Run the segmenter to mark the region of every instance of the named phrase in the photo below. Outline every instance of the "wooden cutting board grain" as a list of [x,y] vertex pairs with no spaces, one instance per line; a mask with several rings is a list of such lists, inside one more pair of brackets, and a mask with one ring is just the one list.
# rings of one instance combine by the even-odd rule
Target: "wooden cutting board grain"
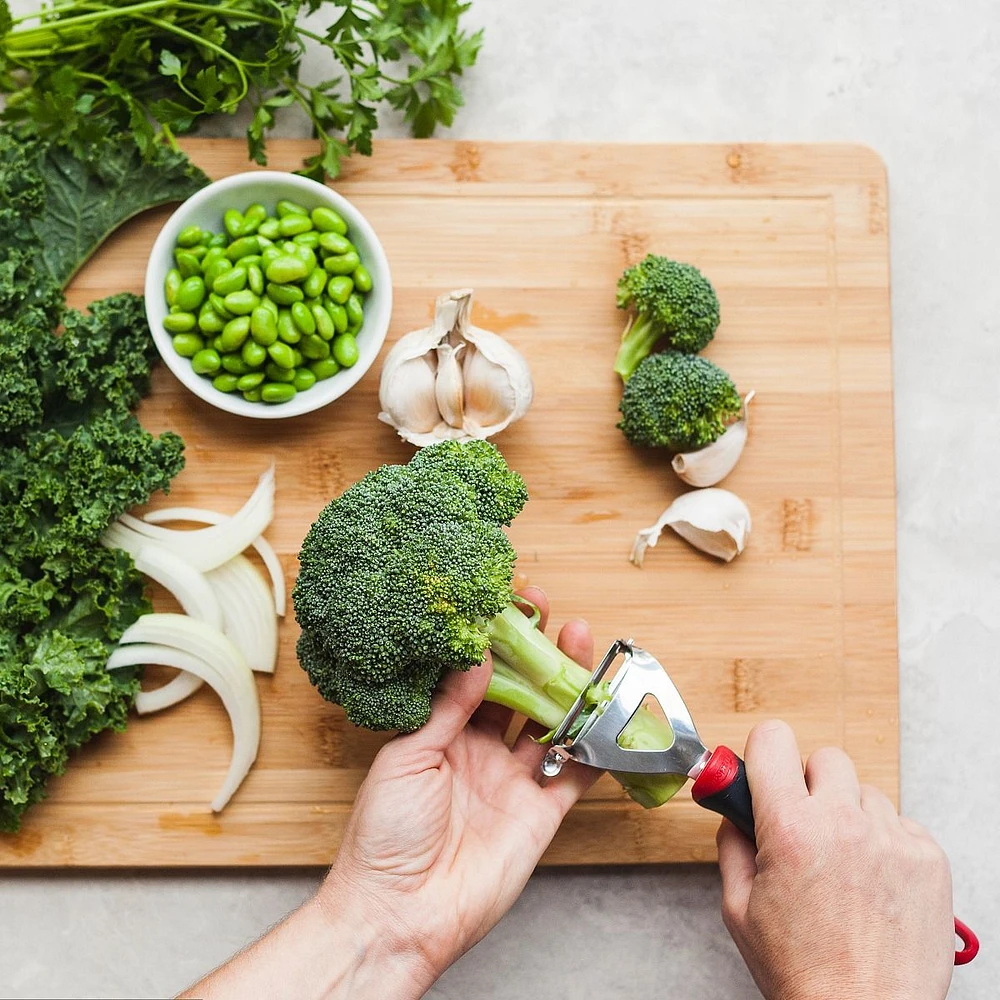
[[[505,335],[528,357],[535,376],[536,400],[528,416],[497,439],[511,464],[525,475],[533,498],[511,531],[522,580],[545,587],[553,604],[553,629],[573,616],[590,620],[599,650],[624,634],[658,654],[678,681],[705,741],[741,748],[751,725],[777,715],[793,724],[804,753],[824,744],[842,745],[857,760],[862,778],[897,796],[898,757],[894,494],[886,179],[882,164],[870,150],[852,146],[648,146],[389,141],[378,143],[372,159],[352,158],[336,187],[366,214],[383,240],[393,270],[395,306],[388,342],[428,322],[436,295],[466,285],[476,289],[474,321]],[[15,837],[0,835],[0,864],[16,866],[203,866],[324,864],[333,856],[356,790],[383,738],[347,725],[339,709],[320,700],[294,659],[296,628],[291,617],[281,625],[281,656],[275,677],[259,677],[264,732],[258,762],[224,814],[208,810],[229,761],[230,737],[225,711],[209,690],[160,715],[134,720],[126,734],[105,734],[84,750]],[[623,318],[613,305],[620,270],[651,250],[698,264],[720,292],[723,322],[706,355],[730,371],[741,390],[756,389],[750,445],[726,486],[746,498],[755,525],[747,552],[732,565],[718,565],[669,534],[637,570],[626,559],[636,529],[651,523],[681,489],[664,456],[633,450],[615,428],[620,387],[611,367]],[[277,464],[277,516],[268,533],[292,585],[299,542],[323,504],[378,463],[407,461],[412,450],[376,419],[379,362],[349,395],[318,413],[284,422],[250,421],[223,414],[189,395],[161,365],[140,417],[151,430],[174,429],[187,441],[187,465],[167,502],[236,511],[270,461]],[[714,860],[715,817],[694,806],[686,792],[660,810],[643,811],[605,777],[570,815],[544,860],[552,865]],[[168,209],[129,222],[76,278],[69,295],[75,306],[123,289],[141,291],[147,253]],[[244,146],[236,140],[186,142],[193,159],[215,178],[247,169]],[[270,144],[271,168],[295,169],[312,144],[287,140]]]

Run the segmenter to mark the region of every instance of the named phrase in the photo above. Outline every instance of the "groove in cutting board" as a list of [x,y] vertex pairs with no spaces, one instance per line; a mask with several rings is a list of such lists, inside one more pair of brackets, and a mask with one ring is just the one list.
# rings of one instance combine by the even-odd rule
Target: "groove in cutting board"
[[[387,347],[404,332],[427,324],[436,294],[466,285],[476,288],[475,322],[503,333],[530,359],[537,399],[528,416],[497,439],[512,465],[525,475],[533,498],[511,531],[522,576],[549,591],[554,627],[577,615],[590,620],[599,650],[619,635],[632,635],[671,668],[706,741],[740,747],[753,723],[778,715],[795,726],[804,753],[827,742],[842,745],[857,759],[862,778],[897,796],[898,756],[894,498],[886,186],[883,166],[869,150],[849,146],[627,146],[389,141],[377,144],[373,159],[353,158],[336,186],[365,212],[383,240],[393,269],[395,306]],[[196,866],[324,864],[331,859],[356,789],[384,737],[356,729],[314,693],[294,657],[295,624],[283,623],[277,675],[257,678],[265,723],[259,761],[229,807],[217,818],[207,808],[228,762],[230,739],[225,713],[210,691],[158,716],[134,720],[126,734],[105,734],[84,750],[15,837],[0,836],[0,864],[15,866]],[[742,390],[756,388],[750,445],[726,486],[747,499],[755,527],[746,553],[730,566],[715,564],[672,536],[663,538],[640,572],[626,561],[634,531],[654,520],[681,488],[665,457],[634,451],[615,428],[620,385],[610,369],[624,316],[614,309],[614,285],[622,269],[650,250],[693,262],[704,268],[721,295],[723,324],[706,354],[729,370]],[[167,502],[236,510],[270,460],[277,460],[277,517],[268,534],[292,583],[300,540],[323,504],[377,463],[406,461],[412,451],[376,420],[378,363],[348,396],[316,414],[281,422],[243,422],[193,399],[161,366],[140,418],[152,430],[174,429],[187,441],[187,465]],[[713,860],[715,819],[683,795],[660,810],[645,813],[605,777],[572,813],[544,860],[552,865]],[[146,254],[169,209],[129,222],[79,274],[69,294],[75,306],[123,289],[141,291]],[[195,161],[216,177],[247,169],[244,144],[234,139],[185,142]],[[308,142],[269,143],[273,168],[294,169],[312,149]]]

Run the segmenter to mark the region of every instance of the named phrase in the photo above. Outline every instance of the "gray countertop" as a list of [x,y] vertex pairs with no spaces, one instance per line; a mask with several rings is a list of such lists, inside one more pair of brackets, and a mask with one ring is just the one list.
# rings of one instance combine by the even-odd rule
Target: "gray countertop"
[[[870,144],[885,158],[890,181],[897,464],[903,811],[930,828],[953,859],[956,910],[985,941],[975,964],[957,971],[950,997],[961,1000],[995,995],[1000,970],[997,861],[991,861],[1000,804],[986,797],[1000,768],[995,719],[1000,700],[1000,438],[992,422],[1000,416],[1000,284],[994,272],[1000,201],[995,175],[1000,149],[1000,15],[993,0],[963,0],[960,10],[926,0],[713,0],[683,5],[651,0],[474,0],[470,20],[486,27],[485,49],[465,85],[467,104],[451,134],[458,138],[620,141],[849,141]],[[739,1000],[758,996],[719,920],[719,880],[713,867],[539,871],[506,921],[441,979],[430,995],[436,999],[556,996],[565,987],[586,996]],[[4,996],[160,997],[176,991],[266,929],[313,890],[319,874],[222,872],[182,874],[5,874],[0,881],[0,992]],[[576,909],[577,937],[557,930],[567,909]],[[280,134],[303,135],[302,122],[291,120]]]

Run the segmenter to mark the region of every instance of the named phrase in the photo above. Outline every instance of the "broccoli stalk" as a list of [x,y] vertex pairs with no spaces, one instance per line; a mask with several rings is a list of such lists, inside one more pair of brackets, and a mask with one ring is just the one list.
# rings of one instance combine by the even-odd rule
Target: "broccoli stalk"
[[[381,466],[327,505],[307,534],[299,555],[301,570],[293,592],[296,616],[302,630],[297,649],[301,664],[323,697],[342,706],[350,720],[369,729],[411,731],[427,722],[434,688],[449,670],[467,670],[482,661],[489,649],[494,653],[494,673],[486,699],[513,708],[550,729],[557,726],[590,679],[590,673],[563,654],[513,602],[512,578],[516,555],[503,529],[519,513],[528,497],[522,478],[509,469],[497,449],[483,440],[464,443],[444,442],[424,448],[405,466]],[[683,776],[616,774],[631,796],[647,807],[662,804],[683,784]],[[642,709],[620,737],[624,747],[659,748],[670,746],[672,732],[660,718]],[[586,710],[600,711],[600,690]]]

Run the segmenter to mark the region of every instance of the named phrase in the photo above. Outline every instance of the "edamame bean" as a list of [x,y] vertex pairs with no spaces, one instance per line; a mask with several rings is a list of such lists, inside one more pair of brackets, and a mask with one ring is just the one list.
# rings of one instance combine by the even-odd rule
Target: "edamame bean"
[[250,367],[245,363],[240,355],[234,354],[226,354],[221,358],[222,368],[227,372],[239,376],[246,374],[250,371]]
[[310,306],[310,310],[314,320],[317,334],[325,341],[331,340],[336,332],[332,318],[322,304],[315,303]]
[[267,377],[270,381],[285,382],[289,382],[294,381],[295,373],[295,369],[285,369],[281,368],[272,362],[268,362],[265,366],[264,370]]
[[264,271],[270,263],[276,259],[284,255],[282,250],[276,246],[272,245],[264,248],[261,253],[261,266]]
[[316,381],[316,376],[308,368],[297,368],[294,372],[293,384],[298,392],[306,391],[312,387]]
[[342,306],[346,304],[354,289],[353,279],[346,275],[340,275],[330,278],[327,284],[326,291],[327,296],[337,304]]
[[302,334],[311,334],[315,333],[316,327],[316,323],[308,306],[303,302],[292,303],[290,313],[293,321]]
[[215,377],[212,382],[213,387],[222,392],[229,393],[236,391],[239,378],[239,376],[226,372]]
[[213,261],[205,267],[204,274],[204,280],[208,288],[214,291],[214,282],[223,274],[233,270],[233,264],[227,258],[223,257]]
[[316,298],[320,296],[325,289],[327,281],[327,274],[322,268],[315,268],[307,277],[302,287],[305,296],[311,298]]
[[355,337],[350,333],[345,333],[334,338],[332,345],[332,354],[336,361],[343,367],[351,367],[358,361],[359,353]]
[[164,317],[163,321],[163,325],[166,330],[171,333],[188,333],[194,330],[196,323],[196,318],[194,314],[181,311],[182,312],[171,313]]
[[204,256],[201,261],[203,271],[211,264],[215,261],[221,259],[225,259],[225,252],[224,248],[218,247],[210,247]]
[[262,270],[259,266],[253,265],[247,268],[249,286],[252,292],[259,296],[263,294],[264,288],[264,279]]
[[295,367],[294,360],[294,355],[291,347],[281,341],[277,341],[267,348],[266,352],[274,363],[280,368],[287,369],[291,369]]
[[204,348],[204,341],[202,337],[194,333],[181,333],[173,336],[172,341],[173,348],[178,355],[185,358],[191,358]]
[[260,303],[260,298],[249,289],[243,289],[226,295],[224,299],[225,308],[235,316],[248,316]]
[[309,274],[317,265],[317,259],[313,250],[306,246],[294,244],[291,253],[305,264]]
[[264,381],[266,376],[264,372],[252,372],[240,377],[237,383],[237,388],[241,391],[248,391],[258,387]]
[[264,308],[271,312],[276,321],[279,314],[279,308],[278,304],[268,297],[264,296],[261,302],[261,308]]
[[361,298],[356,294],[352,294],[349,298],[346,304],[346,309],[349,327],[360,326],[363,322],[364,316]]
[[346,310],[344,306],[332,301],[325,307],[334,324],[335,333],[344,333],[348,328],[348,320]]
[[243,222],[239,232],[234,235],[241,236],[248,236],[257,233],[261,224],[267,219],[267,210],[262,204],[254,203],[247,208],[243,215]]
[[196,225],[189,225],[181,230],[177,237],[176,242],[178,246],[186,248],[194,247],[202,242],[202,230]]
[[234,261],[246,256],[259,254],[262,248],[257,236],[250,236],[240,237],[230,244],[226,252],[227,259]]
[[168,306],[173,306],[176,301],[176,296],[184,280],[179,269],[175,268],[171,268],[167,273],[165,280],[165,298]]
[[254,254],[245,256],[234,262],[234,267],[242,268],[249,271],[249,268],[253,266],[260,266],[262,258],[260,254]]
[[240,357],[249,369],[254,369],[259,367],[265,363],[268,354],[268,350],[250,338],[244,343],[240,353]]
[[224,297],[230,293],[242,290],[246,287],[248,276],[245,269],[232,267],[221,274],[212,282],[212,292]]
[[294,322],[288,309],[280,310],[277,320],[277,325],[278,337],[284,342],[290,344],[298,343],[301,338],[301,334]]
[[319,246],[320,238],[320,234],[314,230],[309,230],[293,236],[293,242],[298,245],[306,246],[314,250]]
[[189,250],[177,250],[174,255],[175,261],[182,278],[187,278],[201,273],[201,267],[199,258]]
[[344,219],[334,210],[325,206],[321,206],[314,209],[311,213],[311,218],[316,229],[325,232],[334,232],[342,235],[346,233],[348,228]]
[[338,255],[342,255],[352,251],[355,249],[352,243],[344,236],[336,232],[323,232],[319,238],[319,246],[330,254]]
[[286,285],[282,285],[271,283],[267,283],[265,290],[267,297],[279,305],[284,306],[289,306],[294,303],[303,301],[304,296],[303,289],[295,285],[290,284]]
[[309,213],[307,209],[292,200],[283,199],[278,201],[276,207],[276,211],[279,219],[283,219],[289,215],[294,214],[308,217]]
[[238,316],[226,324],[221,334],[221,343],[224,353],[231,353],[240,349],[250,333],[251,323],[250,316]]
[[261,397],[264,403],[282,403],[291,400],[296,394],[296,390],[294,385],[290,383],[265,383],[261,388]]
[[300,346],[300,350],[304,358],[312,360],[320,360],[329,356],[331,352],[330,344],[317,335],[313,334],[304,337],[301,342]]
[[222,320],[227,321],[233,318],[232,314],[226,309],[223,296],[213,291],[209,296],[209,302],[216,313]]
[[266,268],[265,273],[269,282],[280,284],[302,281],[307,277],[311,269],[307,265],[307,263],[298,257],[291,254],[285,254],[272,261]]
[[214,337],[211,342],[210,346],[220,354],[220,356],[225,353],[223,347],[221,334]]
[[195,372],[200,375],[213,375],[217,373],[221,366],[221,359],[219,353],[213,349],[209,348],[205,348],[194,355],[191,360],[192,367]]
[[203,278],[196,274],[184,280],[177,292],[174,305],[179,306],[183,312],[194,312],[199,309],[205,298],[206,290]]
[[253,310],[250,317],[250,331],[255,341],[265,347],[270,346],[278,337],[277,323],[276,316],[262,304]]
[[260,225],[257,231],[257,235],[272,240],[279,238],[280,234],[280,220],[275,217],[268,217]]
[[234,239],[242,236],[241,232],[244,222],[244,218],[242,213],[236,209],[231,208],[225,211],[223,218],[224,227],[229,235]]
[[279,229],[282,236],[291,237],[313,229],[313,224],[308,215],[295,213],[291,213],[281,218]]
[[216,313],[210,302],[205,302],[199,312],[197,322],[198,328],[204,333],[213,335],[221,332],[225,325],[225,321]]
[[318,382],[331,377],[336,374],[340,370],[340,366],[334,358],[329,358],[311,362],[307,367],[313,374]]
[[356,251],[351,251],[342,255],[326,257],[323,266],[328,273],[340,275],[351,275],[360,265],[360,259]]
[[243,392],[243,398],[249,402],[261,402],[262,396],[260,387]]
[[367,293],[371,291],[372,287],[372,280],[369,272],[364,265],[359,265],[355,270],[352,275],[355,287],[359,293]]
[[211,249],[217,247],[224,249],[228,246],[229,239],[226,233],[213,234],[206,245]]

